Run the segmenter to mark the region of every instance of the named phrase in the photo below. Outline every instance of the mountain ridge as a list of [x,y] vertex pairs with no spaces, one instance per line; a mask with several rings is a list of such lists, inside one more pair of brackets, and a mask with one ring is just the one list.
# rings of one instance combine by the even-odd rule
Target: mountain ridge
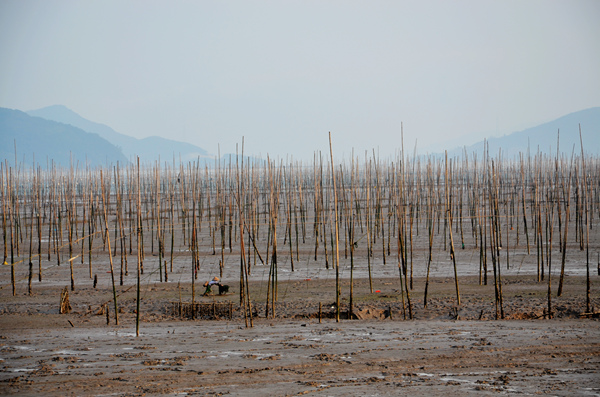
[[54,105],[25,112],[30,115],[64,123],[80,128],[85,131],[95,133],[122,149],[123,153],[130,161],[134,161],[135,157],[139,156],[141,162],[152,162],[160,159],[169,159],[173,156],[180,157],[184,161],[191,161],[200,159],[204,161],[215,159],[206,150],[190,143],[178,141],[156,136],[139,139],[120,133],[105,124],[94,122],[86,119],[70,109],[63,105]]
[[34,158],[36,162],[52,160],[57,164],[68,167],[72,161],[95,166],[119,162],[126,164],[127,160],[119,148],[97,134],[88,132],[71,125],[28,115],[27,113],[14,109],[0,108],[0,156],[11,164],[13,164],[15,157],[14,147],[16,143],[17,162],[27,165],[33,164]]
[[469,154],[474,153],[482,154],[484,149],[484,142],[486,142],[490,154],[499,152],[508,157],[516,156],[520,153],[525,153],[529,150],[532,154],[538,151],[551,154],[556,154],[558,141],[558,148],[560,153],[570,155],[574,147],[576,153],[581,151],[579,132],[579,126],[581,126],[581,134],[585,153],[600,155],[600,107],[590,108],[570,113],[548,122],[526,129],[497,137],[493,137],[468,145],[454,147],[448,150],[448,156],[456,156],[462,154],[465,150]]
[[[124,163],[135,160],[138,155],[141,162],[168,161],[172,160],[193,161],[211,165],[215,160],[228,162],[226,155],[219,159],[197,146],[156,136],[139,139],[122,134],[103,124],[88,120],[63,105],[54,105],[27,112],[3,108],[2,117],[12,114],[13,120],[7,124],[0,124],[1,145],[0,152],[4,158],[14,161],[14,142],[17,141],[17,155],[26,155],[27,161],[31,162],[34,153],[37,162],[44,157],[52,158],[65,166],[73,159],[95,165],[118,161]],[[465,152],[469,155],[476,153],[481,156],[485,148],[492,155],[500,154],[505,157],[511,157],[528,151],[532,154],[540,152],[556,155],[558,139],[560,153],[570,155],[573,150],[580,154],[579,129],[580,125],[584,149],[587,154],[600,155],[600,107],[592,107],[565,115],[553,120],[527,129],[465,145],[455,144],[447,151],[449,156],[462,156]],[[25,124],[34,123],[37,131],[46,131],[45,135],[36,135],[29,124],[20,135],[14,130],[16,119]],[[430,153],[438,156],[444,153],[433,149]],[[42,124],[41,120],[57,124]],[[55,141],[49,140],[48,135],[52,135]],[[31,117],[25,122],[24,116]],[[56,153],[49,152],[52,147]]]

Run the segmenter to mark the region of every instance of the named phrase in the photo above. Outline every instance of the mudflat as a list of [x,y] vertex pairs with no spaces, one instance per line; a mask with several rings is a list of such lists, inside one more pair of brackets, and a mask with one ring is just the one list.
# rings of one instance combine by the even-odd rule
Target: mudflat
[[[461,305],[456,303],[453,278],[432,278],[427,307],[423,300],[424,279],[415,277],[410,306],[401,300],[398,279],[382,277],[371,280],[375,291],[371,293],[368,279],[354,279],[353,311],[349,317],[348,280],[343,280],[342,318],[336,322],[332,279],[280,281],[275,311],[266,315],[266,286],[259,281],[250,285],[253,319],[243,318],[234,282],[228,295],[193,296],[197,304],[224,306],[231,302],[232,314],[215,319],[189,318],[177,313],[178,301],[191,303],[191,285],[173,282],[144,284],[140,309],[139,336],[136,336],[135,289],[123,285],[119,290],[119,326],[115,322],[111,288],[105,285],[94,288],[89,282],[69,292],[71,313],[58,314],[61,286],[36,286],[31,297],[21,288],[15,297],[3,291],[0,321],[0,395],[202,395],[287,396],[304,395],[340,396],[389,395],[492,395],[503,394],[600,395],[600,322],[593,316],[585,317],[585,277],[568,276],[562,296],[553,298],[551,320],[547,312],[546,284],[531,276],[507,276],[503,281],[503,319],[497,319],[493,285],[480,285],[477,276],[461,277]],[[596,277],[591,290],[598,291]],[[596,291],[591,299],[597,302]]]

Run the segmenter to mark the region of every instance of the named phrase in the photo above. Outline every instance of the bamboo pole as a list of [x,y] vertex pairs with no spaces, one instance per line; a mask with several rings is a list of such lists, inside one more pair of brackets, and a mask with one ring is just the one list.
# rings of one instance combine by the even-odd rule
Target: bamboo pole
[[[449,228],[448,227],[450,242],[450,255],[453,262],[453,266],[455,279],[455,285],[457,300],[457,306],[460,306],[460,296],[458,280],[458,275],[455,255],[453,239],[452,233],[452,229],[451,224]],[[445,179],[446,201],[446,210],[447,216],[449,216],[450,210],[449,186],[448,185],[448,164],[447,151],[445,151]]]
[[333,184],[334,199],[335,221],[335,262],[334,264],[336,272],[336,322],[339,322],[340,318],[340,293],[341,295],[339,276],[339,236],[338,213],[337,188],[336,183],[335,171],[331,139],[331,132],[329,132],[329,141],[330,151],[331,165]]
[[108,225],[107,208],[107,201],[105,197],[103,175],[102,170],[100,170],[101,188],[102,199],[104,215],[105,227],[105,236],[108,247],[110,267],[111,278],[112,284],[114,305],[115,317],[115,324],[119,325],[118,315],[119,311],[118,310],[117,297],[114,276],[114,271],[112,257],[110,254],[110,237]]
[[137,226],[137,277],[136,300],[136,337],[139,337],[140,309],[141,293],[140,294],[141,284],[142,262],[142,249],[141,238],[142,228],[141,199],[140,176],[140,172],[139,157],[137,157]]

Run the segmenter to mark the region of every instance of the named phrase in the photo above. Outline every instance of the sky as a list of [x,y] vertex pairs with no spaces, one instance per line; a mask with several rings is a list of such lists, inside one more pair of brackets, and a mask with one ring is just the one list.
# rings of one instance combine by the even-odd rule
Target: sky
[[0,4],[0,106],[27,111],[61,103],[90,121],[106,124],[121,133],[135,137],[160,136],[197,145],[214,154],[235,153],[244,139],[244,152],[249,155],[312,160],[315,151],[329,152],[329,131],[336,156],[361,156],[374,150],[383,157],[398,155],[404,137],[405,150],[423,153],[441,145],[469,144],[486,137],[499,136],[550,121],[574,111],[600,106],[600,1],[485,1],[426,0],[422,1],[246,1],[120,1],[2,0]]

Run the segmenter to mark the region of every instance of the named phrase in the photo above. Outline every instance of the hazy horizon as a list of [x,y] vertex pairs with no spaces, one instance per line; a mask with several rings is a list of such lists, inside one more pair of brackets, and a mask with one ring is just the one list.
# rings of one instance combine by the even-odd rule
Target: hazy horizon
[[427,149],[429,145],[457,139],[472,140],[499,136],[550,121],[572,112],[600,106],[600,26],[596,22],[600,12],[600,3],[595,1],[487,1],[365,2],[349,1],[256,2],[28,1],[5,0],[0,5],[0,106],[26,111],[53,105],[65,105],[86,119],[108,125],[120,133],[139,138],[157,136],[192,143],[212,153],[232,153],[244,137],[246,154],[311,158],[314,150],[328,150],[329,130],[337,153],[361,155],[374,149],[384,156],[392,155],[401,146],[400,131],[403,123],[405,148]]

